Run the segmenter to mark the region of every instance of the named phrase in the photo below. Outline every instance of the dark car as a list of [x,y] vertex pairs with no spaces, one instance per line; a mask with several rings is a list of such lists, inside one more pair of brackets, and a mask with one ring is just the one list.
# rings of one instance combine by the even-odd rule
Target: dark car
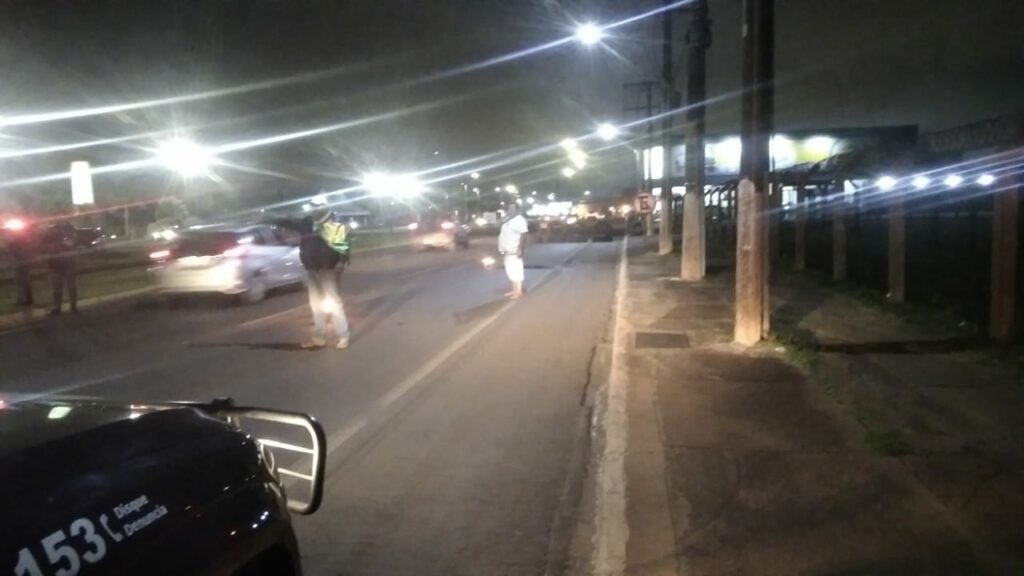
[[440,248],[454,251],[457,248],[468,248],[470,243],[470,230],[468,226],[460,222],[455,218],[444,216],[425,216],[407,226],[412,235],[412,244],[415,250],[434,249]]
[[[322,488],[325,443],[321,426],[306,415],[233,407],[225,401],[209,404],[125,405],[87,400],[44,400],[7,401],[0,404],[0,510],[0,569],[16,576],[111,574],[184,575],[300,575],[302,570],[289,512],[312,513],[318,507]],[[256,426],[294,425],[309,434],[311,448],[287,442],[256,437],[243,431],[238,424],[251,421]],[[306,477],[309,498],[304,501],[287,499],[280,477]],[[309,474],[274,465],[274,451],[290,451],[297,466],[303,457],[313,465]]]
[[77,247],[86,248],[97,247],[101,245],[107,240],[107,236],[101,227],[87,227],[85,228],[75,228],[75,243]]

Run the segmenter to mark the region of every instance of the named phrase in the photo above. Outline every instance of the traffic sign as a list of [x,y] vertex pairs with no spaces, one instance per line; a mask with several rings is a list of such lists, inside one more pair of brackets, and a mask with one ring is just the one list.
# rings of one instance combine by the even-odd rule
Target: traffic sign
[[649,214],[653,212],[653,207],[654,203],[651,194],[638,194],[635,201],[636,207],[636,211],[641,214]]

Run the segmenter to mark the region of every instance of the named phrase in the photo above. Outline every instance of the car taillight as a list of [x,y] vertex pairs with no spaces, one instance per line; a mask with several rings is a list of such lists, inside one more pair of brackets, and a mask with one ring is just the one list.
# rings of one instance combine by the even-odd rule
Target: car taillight
[[455,228],[455,224],[451,222],[447,221],[445,221],[441,223],[441,228],[445,230],[450,230]]
[[246,252],[246,248],[243,246],[234,246],[236,247],[229,248],[221,254],[225,257],[234,258],[243,256]]
[[4,222],[3,227],[6,230],[15,231],[19,231],[23,230],[26,226],[25,221],[19,218],[10,218]]

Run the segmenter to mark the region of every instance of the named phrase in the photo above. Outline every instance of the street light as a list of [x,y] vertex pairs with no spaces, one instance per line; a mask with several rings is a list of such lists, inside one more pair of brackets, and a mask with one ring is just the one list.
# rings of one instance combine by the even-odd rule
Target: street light
[[617,127],[609,123],[601,123],[597,129],[597,135],[605,141],[612,141],[618,136],[619,132]]
[[363,178],[363,185],[372,195],[380,197],[386,196],[403,197],[409,197],[421,194],[424,190],[424,186],[415,175],[409,174],[370,173]]
[[913,185],[918,189],[924,189],[930,184],[930,180],[927,176],[919,175],[913,179]]
[[564,177],[567,178],[571,178],[576,174],[576,170],[570,167],[564,167],[561,172]]
[[603,37],[603,32],[601,28],[592,23],[585,23],[578,26],[576,32],[576,37],[579,42],[586,46],[591,46],[600,42]]
[[984,186],[988,186],[995,182],[995,177],[990,174],[982,174],[977,180],[977,184]]
[[584,196],[589,196],[591,195],[591,191],[589,190],[585,190],[584,192]]
[[569,152],[569,159],[572,163],[577,169],[581,169],[585,168],[586,164],[587,157],[586,153],[581,150],[577,149]]
[[884,176],[879,178],[877,182],[878,187],[882,190],[891,190],[896,184],[896,179],[890,176]]
[[566,138],[561,140],[559,144],[566,152],[571,152],[579,149],[579,144],[575,139],[571,138]]
[[190,139],[182,138],[175,138],[162,144],[157,151],[157,159],[162,165],[185,178],[205,174],[212,160],[212,156],[208,151]]
[[470,175],[473,180],[477,180],[480,179],[481,176],[479,172],[474,172]]
[[962,183],[963,178],[957,175],[950,175],[945,178],[944,182],[949,188],[954,188]]

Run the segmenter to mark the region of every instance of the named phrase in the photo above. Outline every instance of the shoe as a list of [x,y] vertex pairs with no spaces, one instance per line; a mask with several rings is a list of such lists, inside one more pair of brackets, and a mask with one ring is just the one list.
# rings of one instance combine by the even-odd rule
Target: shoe
[[302,349],[308,349],[321,348],[326,346],[326,339],[314,337],[309,340],[301,344]]
[[348,348],[349,346],[349,338],[345,337],[346,338],[340,338],[336,346],[337,350],[344,350]]

